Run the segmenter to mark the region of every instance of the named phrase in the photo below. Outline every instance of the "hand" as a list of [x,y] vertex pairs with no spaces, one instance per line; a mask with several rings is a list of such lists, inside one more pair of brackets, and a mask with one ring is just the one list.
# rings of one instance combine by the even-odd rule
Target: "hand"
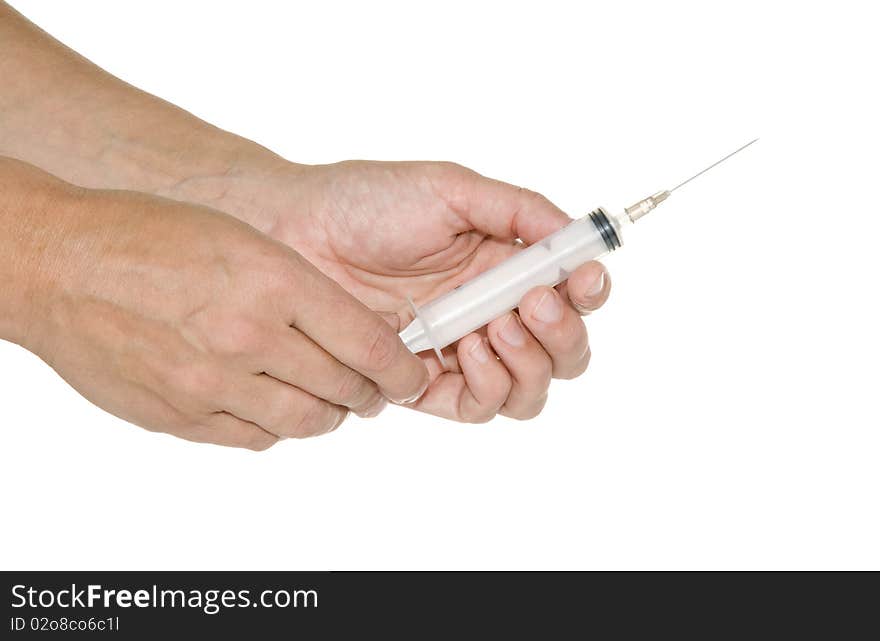
[[[417,305],[438,297],[521,249],[518,239],[531,244],[567,224],[571,219],[541,195],[478,175],[460,166],[446,163],[385,163],[356,161],[273,173],[255,189],[253,199],[238,198],[236,212],[262,226],[271,235],[292,246],[369,307],[384,313],[396,330],[404,327],[412,318],[405,296],[412,296]],[[574,272],[566,283],[556,288],[537,287],[525,295],[517,312],[509,313],[443,351],[452,371],[444,371],[434,353],[421,353],[431,373],[431,386],[414,408],[459,421],[482,422],[498,413],[520,419],[535,417],[544,406],[551,377],[572,379],[585,371],[590,355],[586,331],[579,315],[596,309],[606,301],[611,281],[601,264],[592,261]]]
[[[111,186],[160,194],[212,206],[235,216],[300,251],[372,309],[389,312],[391,322],[399,327],[411,320],[403,297],[411,295],[422,304],[516,251],[515,238],[531,243],[568,223],[568,217],[540,196],[488,179],[455,165],[435,163],[348,163],[319,167],[297,167],[251,142],[219,130],[112,77],[67,50],[0,3],[0,69],[9,79],[0,95],[0,153],[33,160],[54,173],[85,186]],[[529,291],[518,313],[493,321],[486,332],[488,345],[477,334],[465,337],[449,350],[454,370],[444,373],[431,355],[423,355],[430,368],[433,384],[417,408],[450,418],[469,421],[486,420],[498,411],[521,419],[533,416],[542,408],[551,375],[570,379],[585,370],[589,357],[586,333],[573,308],[586,312],[603,304],[611,284],[601,265],[592,262],[574,273],[566,286]]]
[[21,342],[49,363],[86,398],[118,416],[149,429],[167,432],[189,439],[262,450],[281,438],[317,435],[337,428],[349,410],[373,416],[384,406],[383,394],[400,402],[419,394],[427,384],[427,372],[419,359],[406,351],[391,327],[291,249],[227,215],[209,209],[130,192],[104,192],[76,189],[22,163],[0,159],[0,184],[19,187],[20,195],[1,193],[0,214],[15,223],[14,203],[46,203],[44,212],[32,215],[15,253],[25,257],[43,256],[25,271],[34,275],[26,297],[33,306]]

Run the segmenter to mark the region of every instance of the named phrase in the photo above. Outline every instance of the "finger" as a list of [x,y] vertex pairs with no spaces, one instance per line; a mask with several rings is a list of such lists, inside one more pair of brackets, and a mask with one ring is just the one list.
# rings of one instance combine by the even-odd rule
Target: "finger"
[[563,298],[567,298],[574,308],[583,315],[594,311],[603,305],[609,296],[611,285],[610,277],[602,264],[594,261],[590,261],[573,272],[563,287],[558,288]]
[[512,387],[501,413],[512,418],[521,419],[533,418],[543,409],[552,375],[553,365],[550,357],[541,345],[522,324],[516,312],[511,312],[491,322],[488,327],[488,334],[491,344],[510,374],[512,381]]
[[381,317],[367,308],[335,282],[326,277],[304,260],[305,268],[296,272],[296,296],[300,304],[291,313],[291,324],[303,332],[342,363],[374,381],[390,400],[402,403],[411,402],[421,396],[428,384],[428,374],[421,360],[408,350],[388,323]]
[[459,209],[459,213],[473,228],[495,237],[507,239],[520,238],[528,244],[536,242],[567,225],[572,219],[544,196],[533,191],[488,178],[474,173],[465,190],[465,206]]
[[536,287],[529,291],[520,302],[519,310],[522,321],[544,348],[552,360],[553,366],[553,377],[558,378],[573,378],[583,373],[588,365],[590,355],[586,330],[582,320],[573,308],[564,302],[561,296],[555,289],[548,287]]
[[267,449],[279,441],[279,437],[264,430],[257,425],[243,420],[224,412],[218,412],[207,417],[202,424],[193,426],[187,430],[178,433],[181,437],[195,442],[208,443],[232,447],[237,447],[260,451]]
[[270,354],[261,355],[265,363],[263,367],[265,372],[274,378],[292,385],[333,404],[347,407],[362,417],[375,417],[382,411],[387,403],[375,384],[363,375],[341,363],[306,336],[294,328],[284,328],[272,341],[273,349]]
[[423,397],[412,407],[422,411],[461,422],[480,423],[491,419],[505,403],[512,385],[509,373],[497,357],[486,339],[476,334],[470,334],[459,341],[457,354],[462,373],[446,372],[439,375],[430,386]]
[[226,393],[226,411],[238,418],[254,423],[266,431],[282,438],[302,438],[324,434],[334,430],[343,422],[347,415],[346,408],[326,402],[302,390],[277,380],[265,374],[247,375]]

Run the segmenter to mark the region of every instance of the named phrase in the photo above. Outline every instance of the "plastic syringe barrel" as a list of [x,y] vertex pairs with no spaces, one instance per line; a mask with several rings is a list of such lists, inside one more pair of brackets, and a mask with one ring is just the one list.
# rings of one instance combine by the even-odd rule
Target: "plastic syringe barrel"
[[578,267],[615,249],[621,245],[620,225],[600,208],[523,250],[469,281],[419,308],[416,320],[401,333],[401,337],[410,349],[415,352],[433,348],[439,350],[517,307],[521,299],[530,289],[541,285],[554,286],[563,281]]

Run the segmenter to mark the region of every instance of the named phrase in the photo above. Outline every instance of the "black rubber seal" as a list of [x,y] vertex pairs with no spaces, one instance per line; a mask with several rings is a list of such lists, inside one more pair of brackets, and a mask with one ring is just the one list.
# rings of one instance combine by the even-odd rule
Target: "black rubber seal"
[[621,242],[614,227],[610,222],[604,211],[597,209],[590,214],[590,218],[594,225],[600,233],[609,251],[613,251],[621,246]]

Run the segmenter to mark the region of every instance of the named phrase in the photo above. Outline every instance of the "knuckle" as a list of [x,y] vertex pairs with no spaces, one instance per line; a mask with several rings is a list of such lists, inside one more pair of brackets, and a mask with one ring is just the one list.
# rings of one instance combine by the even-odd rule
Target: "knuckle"
[[260,269],[259,294],[261,299],[272,305],[278,305],[279,300],[288,300],[298,296],[310,287],[310,275],[299,255],[291,250],[287,252],[272,252],[266,255]]
[[207,400],[212,399],[220,393],[222,385],[222,378],[220,374],[215,368],[202,364],[189,364],[177,369],[171,376],[171,381],[174,386],[187,397]]
[[496,416],[496,412],[491,410],[482,409],[480,410],[473,410],[466,418],[466,422],[473,424],[484,424],[489,422]]
[[291,426],[290,436],[297,438],[303,438],[324,433],[332,429],[338,417],[329,404],[318,400],[307,402],[304,409],[295,423]]
[[468,405],[460,411],[461,420],[466,423],[477,424],[481,424],[489,422],[496,416],[501,404],[495,406],[473,403]]
[[497,381],[492,390],[487,392],[486,396],[478,403],[470,404],[463,413],[463,420],[468,423],[480,424],[488,422],[494,418],[504,405],[508,399],[513,387],[513,382],[509,377],[504,380]]
[[536,418],[540,414],[543,409],[543,406],[531,409],[527,411],[521,412],[519,416],[515,417],[518,420],[523,421],[530,420]]
[[365,355],[365,368],[374,371],[381,371],[390,367],[394,362],[397,357],[400,344],[397,336],[387,324],[383,323],[377,323],[374,327],[372,335],[368,340],[366,344],[367,348]]
[[292,399],[286,394],[278,396],[276,399],[267,402],[265,413],[265,426],[275,434],[282,435],[287,435],[290,430],[290,424],[296,422],[299,403]]
[[522,198],[528,200],[542,204],[549,203],[549,199],[541,193],[524,187],[518,187],[518,190]]
[[226,354],[239,355],[258,351],[262,346],[264,338],[264,333],[261,327],[255,322],[246,319],[235,318],[226,321],[219,329],[214,336],[214,344],[219,351]]
[[291,250],[279,256],[272,261],[270,267],[271,271],[275,276],[273,283],[278,287],[288,290],[292,289],[300,289],[302,285],[311,286],[310,280],[314,275],[307,267],[309,264],[303,259],[299,253]]
[[364,377],[354,370],[349,369],[340,377],[335,396],[332,400],[336,402],[356,405],[366,401],[373,395],[373,386]]
[[439,161],[434,164],[438,170],[443,173],[453,174],[451,175],[473,172],[470,169],[456,162],[450,161]]
[[541,397],[535,400],[532,404],[514,408],[506,408],[502,413],[506,416],[513,419],[523,421],[532,419],[538,416],[543,410],[546,404],[548,396],[545,392]]
[[287,435],[288,431],[287,426],[291,421],[291,415],[287,408],[278,403],[267,404],[263,413],[256,422],[262,427],[276,435]]

